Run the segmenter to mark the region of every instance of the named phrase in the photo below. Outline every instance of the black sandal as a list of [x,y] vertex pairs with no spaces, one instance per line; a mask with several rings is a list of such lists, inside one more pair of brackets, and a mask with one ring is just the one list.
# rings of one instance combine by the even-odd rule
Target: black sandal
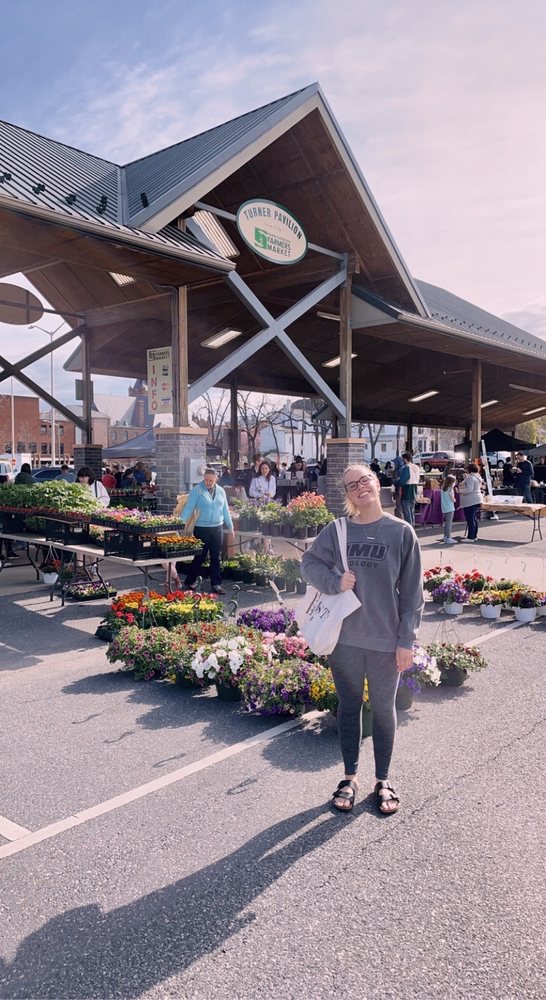
[[[350,812],[353,808],[358,787],[354,781],[350,780],[342,780],[332,795],[333,805],[337,810],[345,813]],[[336,805],[335,799],[340,799],[348,802],[349,804],[345,807]]]
[[[394,814],[398,811],[400,800],[396,794],[393,786],[391,782],[385,780],[383,781],[378,781],[374,790],[375,802],[378,812],[382,815],[386,816]],[[389,802],[396,802],[396,808],[385,810],[380,807]]]

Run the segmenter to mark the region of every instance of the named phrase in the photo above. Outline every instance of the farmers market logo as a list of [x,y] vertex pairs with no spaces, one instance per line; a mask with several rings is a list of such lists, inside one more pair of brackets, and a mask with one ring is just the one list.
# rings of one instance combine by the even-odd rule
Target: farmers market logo
[[302,259],[307,251],[307,238],[299,222],[288,210],[270,200],[252,200],[241,205],[237,214],[237,227],[244,241],[256,254],[270,261],[280,264],[293,264]]
[[370,543],[350,543],[347,547],[348,565],[351,567],[355,566],[366,567],[376,567],[378,563],[384,561],[390,546],[372,542]]

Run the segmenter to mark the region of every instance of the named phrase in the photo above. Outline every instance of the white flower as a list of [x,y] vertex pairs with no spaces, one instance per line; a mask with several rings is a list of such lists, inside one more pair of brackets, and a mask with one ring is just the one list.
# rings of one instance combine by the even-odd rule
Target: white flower
[[231,650],[233,650],[237,649],[241,640],[240,637],[236,637],[229,640],[227,644],[227,648]]
[[208,656],[205,662],[208,669],[212,669],[217,670],[219,664],[217,655],[213,652],[208,655]]
[[231,652],[229,659],[229,663],[232,674],[236,674],[238,669],[243,663],[243,657],[238,653]]

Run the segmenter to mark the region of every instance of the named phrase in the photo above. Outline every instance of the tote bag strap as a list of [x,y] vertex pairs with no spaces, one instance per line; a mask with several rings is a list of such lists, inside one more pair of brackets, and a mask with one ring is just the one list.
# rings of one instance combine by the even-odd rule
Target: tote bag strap
[[340,518],[335,521],[336,530],[343,568],[345,572],[349,571],[346,552],[347,544],[347,518]]

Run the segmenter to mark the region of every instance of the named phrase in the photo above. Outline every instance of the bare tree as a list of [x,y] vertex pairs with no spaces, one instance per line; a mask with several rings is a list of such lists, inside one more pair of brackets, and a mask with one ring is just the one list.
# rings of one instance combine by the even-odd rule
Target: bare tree
[[226,390],[222,390],[213,396],[208,392],[204,393],[196,402],[199,406],[192,412],[192,418],[201,426],[207,427],[209,443],[222,449],[223,439],[223,431],[226,415],[230,405],[230,393]]
[[266,422],[267,413],[271,405],[266,395],[248,392],[238,392],[237,396],[239,420],[242,428],[247,434],[247,459],[250,464],[256,451],[256,441],[260,431]]
[[375,457],[375,449],[380,435],[383,429],[384,425],[366,422],[366,427],[368,428],[368,432],[370,441],[371,457],[372,461]]

